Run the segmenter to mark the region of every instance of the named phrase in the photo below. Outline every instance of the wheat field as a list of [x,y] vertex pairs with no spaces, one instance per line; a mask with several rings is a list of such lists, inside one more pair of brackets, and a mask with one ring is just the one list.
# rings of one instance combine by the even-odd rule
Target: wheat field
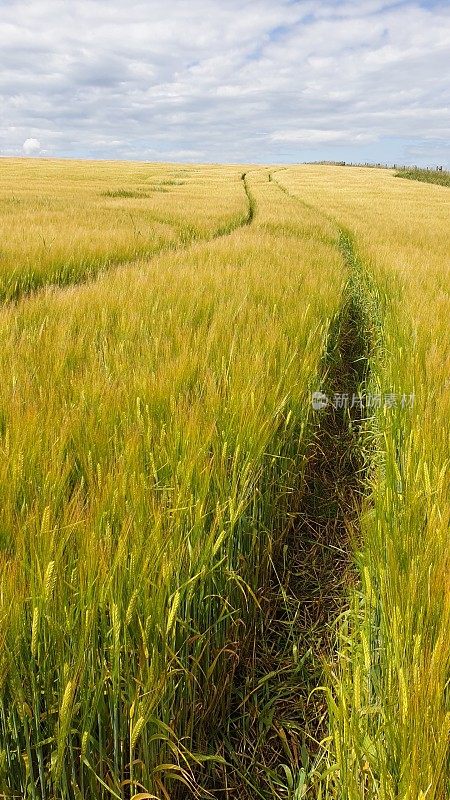
[[[0,788],[1,796],[45,800],[213,797],[445,800],[449,726],[448,689],[450,600],[448,580],[450,356],[449,317],[448,188],[394,178],[393,171],[322,166],[260,167],[1,159],[0,170],[1,249],[0,460]],[[392,399],[366,410],[353,438],[362,460],[360,496],[336,615],[325,620],[331,646],[312,648],[318,684],[310,677],[304,714],[313,693],[323,697],[321,722],[314,740],[288,721],[288,711],[255,716],[260,739],[281,741],[283,757],[270,765],[261,744],[261,769],[246,758],[247,744],[232,747],[240,767],[230,766],[229,719],[236,715],[236,691],[248,700],[243,671],[250,645],[269,637],[262,608],[281,557],[288,561],[313,463],[310,446],[326,423],[310,401],[331,370],[327,360],[339,346],[339,327],[349,303],[355,314],[345,317],[347,344],[339,353],[338,379],[348,359],[365,360],[358,392]],[[284,697],[287,674],[295,708],[296,679],[309,646],[294,620],[276,691]],[[331,472],[338,469],[332,441],[325,455]],[[370,345],[357,356],[356,342],[370,336]],[[343,429],[352,427],[351,415],[343,416]],[[263,677],[252,696],[268,685]]]

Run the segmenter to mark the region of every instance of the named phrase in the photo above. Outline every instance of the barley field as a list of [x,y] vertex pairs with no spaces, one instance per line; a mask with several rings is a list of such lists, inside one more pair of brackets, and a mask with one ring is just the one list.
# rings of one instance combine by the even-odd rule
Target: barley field
[[[450,196],[446,186],[395,178],[395,171],[325,166],[270,167],[1,159],[0,164],[0,335],[0,640],[0,797],[39,800],[222,798],[282,798],[288,800],[444,800],[448,791],[449,558],[450,266],[448,239]],[[314,407],[312,393],[327,393],[326,408]],[[356,460],[340,468],[349,448]],[[358,420],[351,411],[362,398]],[[319,526],[321,556],[314,546]],[[316,512],[320,485],[320,527]]]

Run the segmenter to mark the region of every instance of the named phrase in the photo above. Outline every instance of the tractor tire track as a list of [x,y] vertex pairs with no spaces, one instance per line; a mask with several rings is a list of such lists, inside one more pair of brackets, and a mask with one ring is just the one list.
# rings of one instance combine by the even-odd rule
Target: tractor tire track
[[[360,534],[359,521],[363,500],[367,493],[367,472],[370,466],[363,447],[365,412],[363,404],[351,407],[328,403],[322,411],[316,411],[303,485],[298,491],[296,505],[282,550],[274,560],[271,581],[263,590],[260,600],[263,611],[236,674],[227,730],[216,744],[226,763],[222,769],[217,769],[208,788],[221,800],[249,800],[253,798],[291,798],[293,789],[301,782],[301,796],[312,797],[313,777],[322,742],[327,733],[327,706],[325,692],[317,689],[325,684],[324,663],[331,663],[335,655],[335,622],[347,606],[348,588],[356,579],[352,556],[354,545]],[[336,243],[348,274],[339,309],[329,328],[328,342],[319,372],[317,387],[328,397],[362,395],[370,375],[371,357],[379,345],[380,332],[373,317],[376,307],[373,288],[357,255],[351,234],[339,228],[336,220],[292,194],[276,181],[271,173],[269,179],[288,195],[321,215],[336,227]]]
[[170,252],[187,252],[197,245],[207,244],[230,235],[237,230],[251,224],[254,218],[256,202],[249,188],[247,175],[245,171],[240,178],[247,200],[247,210],[243,217],[232,218],[208,235],[195,235],[187,241],[180,240],[164,244],[148,257],[141,257],[137,256],[128,259],[111,261],[98,270],[87,271],[83,274],[70,279],[64,279],[46,282],[44,278],[41,283],[39,276],[34,276],[28,285],[19,286],[11,293],[0,292],[0,299],[1,307],[5,309],[45,293],[58,293],[77,286],[93,284],[118,269],[137,263],[150,263],[163,254]]

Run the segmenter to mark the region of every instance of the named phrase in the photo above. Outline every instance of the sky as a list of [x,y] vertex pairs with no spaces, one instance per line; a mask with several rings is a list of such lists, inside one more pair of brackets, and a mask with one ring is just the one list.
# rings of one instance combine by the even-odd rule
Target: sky
[[278,163],[324,160],[450,166],[450,0],[193,0],[0,0],[0,155],[201,162]]

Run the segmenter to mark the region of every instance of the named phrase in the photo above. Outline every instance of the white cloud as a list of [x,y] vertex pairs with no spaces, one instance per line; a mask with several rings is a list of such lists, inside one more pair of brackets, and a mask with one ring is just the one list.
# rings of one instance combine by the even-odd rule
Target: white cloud
[[383,153],[399,161],[402,153],[420,152],[423,162],[450,138],[448,64],[450,60],[450,3],[427,0],[232,0],[171,0],[94,0],[72,0],[71,4],[53,0],[3,0],[0,27],[0,107],[2,111],[0,154],[25,152],[23,141],[43,141],[49,154],[117,158],[168,158],[170,154],[201,160],[270,161],[328,157],[340,154],[347,160],[364,156],[384,161]]
[[274,142],[287,142],[314,145],[325,143],[359,143],[375,141],[376,137],[374,134],[366,133],[359,133],[353,130],[297,129],[296,130],[275,132],[269,138]]
[[36,154],[40,152],[41,148],[40,142],[35,138],[27,138],[22,145],[22,149],[25,155],[31,155]]

